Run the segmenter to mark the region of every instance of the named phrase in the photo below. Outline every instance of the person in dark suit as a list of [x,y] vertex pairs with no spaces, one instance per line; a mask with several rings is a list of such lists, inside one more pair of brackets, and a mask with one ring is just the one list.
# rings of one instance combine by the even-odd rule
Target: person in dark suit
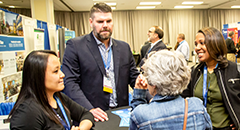
[[236,46],[235,48],[234,41],[232,40],[234,37],[234,33],[235,32],[231,31],[229,32],[229,36],[226,40],[227,50],[228,48],[228,53],[236,53],[237,51]]
[[125,42],[112,38],[111,36],[113,28],[112,11],[111,7],[104,3],[97,3],[91,8],[89,21],[92,29],[93,29],[91,33],[83,36],[68,40],[64,56],[63,57],[62,70],[65,75],[64,82],[65,86],[64,93],[79,104],[83,106],[89,110],[94,116],[96,121],[101,121],[108,120],[108,116],[104,111],[109,109],[123,106],[127,106],[129,102],[128,95],[129,95],[128,86],[129,85],[133,88],[135,84],[135,81],[139,73],[136,67],[135,63],[129,44]]
[[148,41],[146,41],[143,46],[142,46],[140,51],[141,53],[141,59],[140,60],[144,58],[144,57],[147,52],[147,51],[151,45],[152,44]]
[[166,45],[163,43],[162,39],[164,35],[164,33],[162,29],[158,26],[152,26],[149,30],[147,35],[148,35],[150,43],[151,41],[151,45],[148,49],[147,52],[144,57],[141,61],[139,65],[140,69],[141,67],[145,62],[144,62],[147,58],[149,53],[154,51],[158,51],[162,49],[167,49]]
[[234,32],[232,31],[230,31],[228,35],[229,36],[226,40],[225,42],[226,42],[228,52],[227,53],[227,59],[233,62],[236,62],[236,59],[235,54],[238,50],[236,48],[233,40],[234,36]]

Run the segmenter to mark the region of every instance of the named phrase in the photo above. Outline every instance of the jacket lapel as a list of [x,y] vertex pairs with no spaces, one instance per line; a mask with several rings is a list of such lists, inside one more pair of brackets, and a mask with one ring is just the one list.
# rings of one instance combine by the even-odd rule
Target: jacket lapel
[[103,75],[106,75],[106,73],[102,58],[100,52],[98,48],[98,46],[94,38],[92,33],[90,33],[87,37],[88,43],[87,45],[90,51],[95,59],[95,60]]
[[113,47],[112,45],[113,54],[114,68],[115,82],[116,87],[118,82],[119,69],[120,55],[119,48],[117,44],[114,39],[112,39]]
[[163,41],[159,41],[159,42],[155,44],[151,50],[151,51],[155,51],[157,49],[155,48],[159,48],[158,47],[162,42]]

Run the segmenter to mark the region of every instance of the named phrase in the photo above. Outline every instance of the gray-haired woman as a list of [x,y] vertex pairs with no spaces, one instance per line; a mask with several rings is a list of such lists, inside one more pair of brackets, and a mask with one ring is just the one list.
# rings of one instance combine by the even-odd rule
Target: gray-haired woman
[[[136,81],[133,97],[132,103],[131,105],[133,109],[130,119],[130,130],[144,129],[145,130],[159,129],[174,130],[183,128],[184,114],[184,110],[185,106],[184,99],[180,95],[186,87],[189,82],[190,78],[190,71],[184,58],[182,54],[178,52],[171,52],[166,50],[162,50],[151,55],[149,59],[145,63],[143,67],[144,73],[143,75],[139,75]],[[188,130],[195,129],[201,130],[208,129],[212,129],[210,117],[207,113],[205,108],[202,104],[201,100],[195,97],[186,99],[188,100],[188,109],[187,128]],[[147,104],[146,96],[147,89],[154,98]]]

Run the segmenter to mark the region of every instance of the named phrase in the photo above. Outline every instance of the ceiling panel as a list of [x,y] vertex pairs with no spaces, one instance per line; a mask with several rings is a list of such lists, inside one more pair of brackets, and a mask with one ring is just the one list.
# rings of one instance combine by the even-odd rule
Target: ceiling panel
[[4,3],[0,4],[0,6],[8,7],[9,6],[15,6],[17,8],[30,8],[31,4],[30,6],[30,0],[0,0],[1,1]]
[[[74,11],[89,11],[91,7],[95,2],[100,2],[98,1],[104,2],[102,1],[109,2],[115,2],[117,3],[116,8],[116,10],[136,10],[136,8],[139,4],[141,2],[148,2],[146,1],[152,2],[159,1],[162,3],[159,5],[157,5],[155,9],[174,9],[174,6],[178,5],[182,5],[182,2],[185,1],[191,1],[189,0],[62,0]],[[236,5],[240,5],[240,0],[202,0],[204,3],[201,5],[194,5],[193,9],[231,9],[231,6]],[[0,8],[2,6],[7,7],[11,5],[17,6],[15,7],[18,8],[31,8],[30,1],[30,0],[0,0],[1,1],[4,3],[2,4],[0,4]],[[54,4],[54,10],[65,11],[71,11],[68,7],[63,4],[60,0],[53,0]],[[202,1],[200,0],[190,0],[193,1]]]
[[54,6],[54,10],[61,11],[72,11],[70,9],[61,2],[58,0],[53,0]]

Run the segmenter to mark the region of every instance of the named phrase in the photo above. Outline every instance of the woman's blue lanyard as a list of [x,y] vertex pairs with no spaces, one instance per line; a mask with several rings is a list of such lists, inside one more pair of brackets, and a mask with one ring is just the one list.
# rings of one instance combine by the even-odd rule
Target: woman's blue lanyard
[[[209,80],[208,87],[207,89],[207,67],[205,64],[204,69],[203,82],[203,95],[204,105],[206,108],[207,102],[208,89],[210,86],[210,82]],[[217,65],[214,67],[217,68],[218,64],[217,62]]]
[[62,119],[57,113],[54,109],[53,109],[55,113],[56,113],[62,124],[66,130],[70,130],[70,124],[67,116],[62,104],[60,100],[57,96],[54,95],[54,97],[58,105],[59,106],[62,113],[64,117],[66,122],[67,122],[67,126],[66,124]]

